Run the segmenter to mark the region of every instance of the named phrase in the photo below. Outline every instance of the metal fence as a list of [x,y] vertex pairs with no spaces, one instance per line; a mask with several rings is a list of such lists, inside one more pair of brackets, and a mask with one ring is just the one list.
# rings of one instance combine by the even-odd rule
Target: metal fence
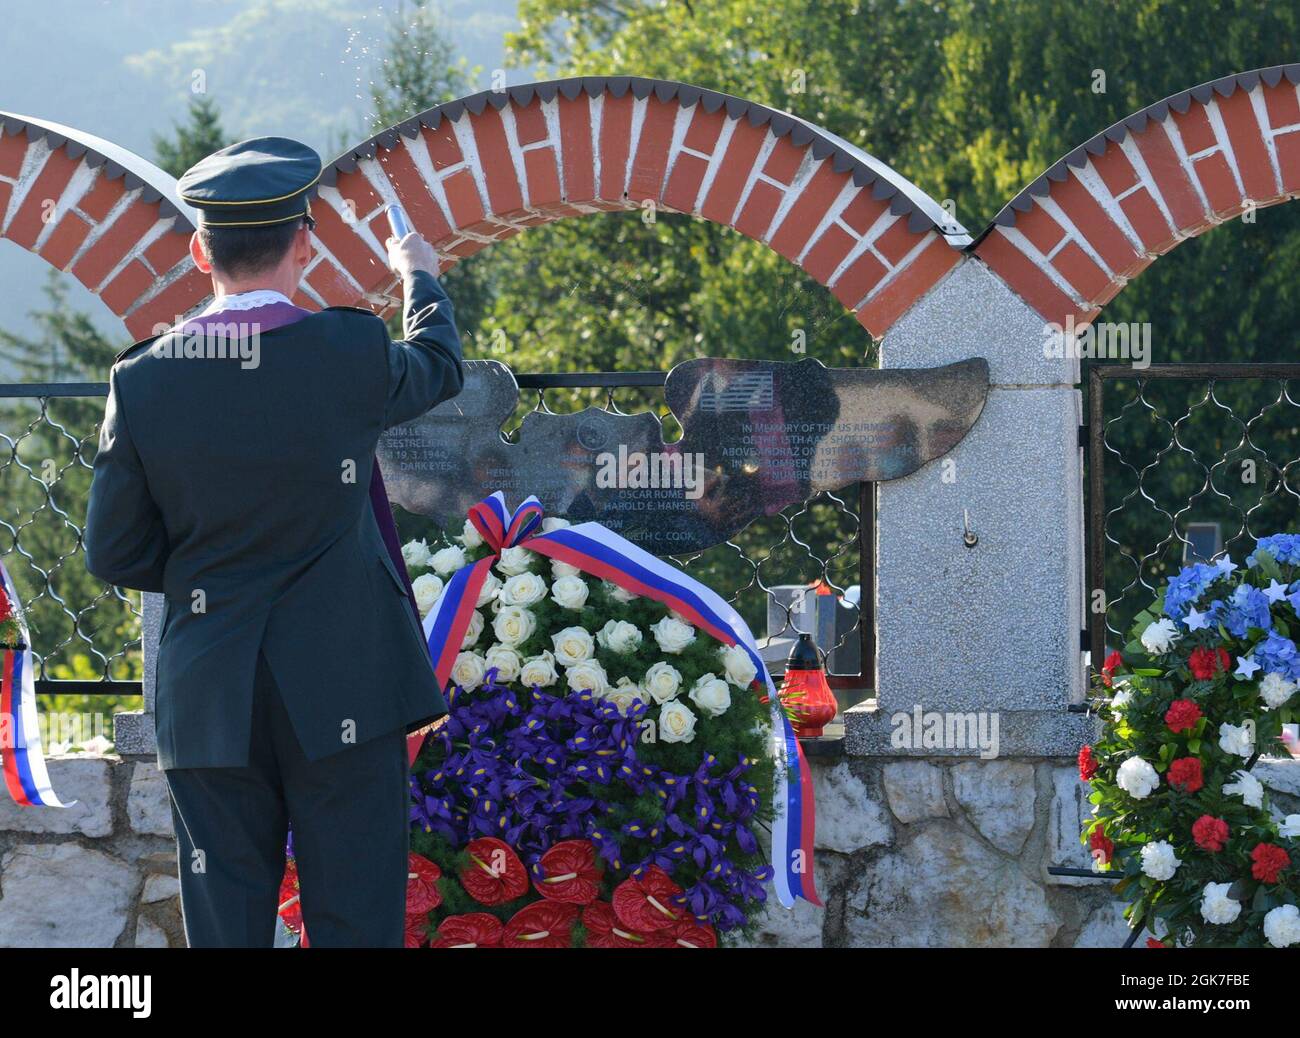
[[[17,584],[32,631],[39,693],[141,695],[140,597],[137,593],[106,586],[85,571],[81,540],[91,471],[107,385],[103,383],[0,384],[0,552]],[[856,673],[832,674],[831,683],[847,702],[861,698],[874,683],[874,486],[864,482],[839,493],[820,493],[775,515],[759,519],[726,543],[674,559],[733,603],[760,637],[765,632],[770,590],[778,585],[823,583],[840,595],[853,583],[860,588],[860,608],[851,629],[840,632],[836,644],[820,646],[828,655],[854,639],[862,662]],[[616,413],[658,412],[671,440],[676,422],[663,403],[664,372],[518,374],[521,402],[506,434],[513,439],[527,411],[576,410],[594,403]],[[428,521],[399,511],[398,522],[403,538],[428,533]],[[771,634],[789,634],[796,622],[786,605],[783,620]]]

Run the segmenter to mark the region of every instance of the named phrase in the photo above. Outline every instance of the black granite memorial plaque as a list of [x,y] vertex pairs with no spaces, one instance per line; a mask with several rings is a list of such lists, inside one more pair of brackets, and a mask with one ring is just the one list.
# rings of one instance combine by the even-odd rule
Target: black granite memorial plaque
[[787,362],[703,358],[679,364],[666,376],[665,400],[684,430],[680,440],[665,444],[658,416],[649,412],[627,415],[592,407],[574,414],[528,413],[513,444],[500,431],[517,404],[518,388],[510,368],[496,361],[468,361],[463,393],[420,418],[386,432],[377,451],[392,502],[458,531],[469,507],[494,491],[503,491],[511,508],[533,493],[548,514],[575,521],[598,520],[648,550],[661,555],[698,550],[722,542],[760,516],[773,514],[820,491],[840,489],[859,480],[879,481],[903,477],[953,448],[975,424],[988,393],[988,363],[980,357],[933,369],[827,368],[815,359]]

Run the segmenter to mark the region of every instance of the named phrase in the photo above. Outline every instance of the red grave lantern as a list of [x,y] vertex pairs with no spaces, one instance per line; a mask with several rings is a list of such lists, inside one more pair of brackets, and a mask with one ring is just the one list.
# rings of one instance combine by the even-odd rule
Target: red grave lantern
[[801,633],[788,659],[786,672],[778,694],[783,705],[791,712],[796,735],[802,738],[818,737],[822,735],[824,726],[832,720],[838,711],[838,703],[826,680],[823,658],[809,633]]

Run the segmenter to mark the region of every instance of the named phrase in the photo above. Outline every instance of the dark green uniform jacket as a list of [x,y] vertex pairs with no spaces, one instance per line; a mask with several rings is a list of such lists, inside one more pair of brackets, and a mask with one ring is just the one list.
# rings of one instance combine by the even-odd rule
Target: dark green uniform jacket
[[368,496],[376,445],[382,430],[414,418],[461,391],[461,349],[450,302],[434,275],[421,272],[406,278],[405,341],[392,341],[381,318],[362,310],[335,307],[261,333],[256,366],[236,358],[186,357],[176,331],[127,350],[113,369],[91,490],[84,544],[88,570],[110,584],[163,593],[166,602],[157,665],[156,728],[161,768],[238,767],[247,764],[254,675],[259,649],[265,656],[304,752],[312,761],[447,712],[398,568],[385,550]]

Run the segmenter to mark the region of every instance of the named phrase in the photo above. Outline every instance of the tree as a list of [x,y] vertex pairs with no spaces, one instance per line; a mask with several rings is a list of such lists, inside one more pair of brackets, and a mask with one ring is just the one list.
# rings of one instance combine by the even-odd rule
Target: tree
[[219,112],[214,99],[206,95],[190,98],[187,125],[173,124],[171,137],[155,134],[153,138],[156,164],[172,176],[178,178],[200,160],[233,142],[221,128]]

